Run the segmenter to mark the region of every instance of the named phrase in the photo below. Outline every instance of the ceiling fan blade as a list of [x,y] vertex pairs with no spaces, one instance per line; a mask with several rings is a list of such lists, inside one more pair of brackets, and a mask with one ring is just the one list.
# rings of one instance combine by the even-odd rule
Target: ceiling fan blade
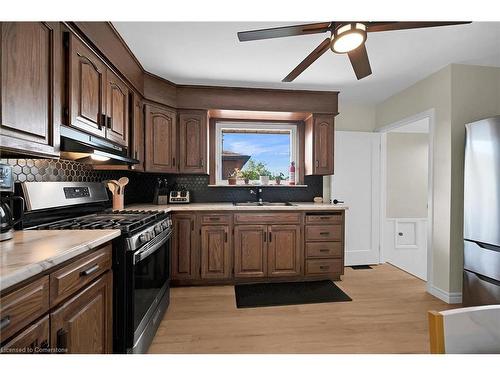
[[238,32],[237,34],[240,41],[251,41],[256,40],[276,38],[311,34],[327,32],[330,28],[331,22],[324,22],[322,23],[318,23],[298,25],[264,29],[248,31]]
[[367,22],[367,32],[378,32],[398,30],[409,29],[448,26],[464,24],[468,24],[472,21],[462,21],[458,22]]
[[357,78],[359,80],[367,76],[372,74],[367,52],[365,44],[362,45],[349,53],[348,52],[348,56]]
[[284,82],[291,82],[297,77],[315,61],[325,52],[327,51],[329,47],[331,42],[330,38],[327,38],[315,49],[295,68],[281,81]]

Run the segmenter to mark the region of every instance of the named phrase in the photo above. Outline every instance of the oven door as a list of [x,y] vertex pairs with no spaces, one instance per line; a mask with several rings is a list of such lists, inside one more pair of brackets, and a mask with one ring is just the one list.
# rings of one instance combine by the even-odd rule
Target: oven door
[[133,295],[132,299],[133,307],[133,327],[134,331],[133,340],[133,345],[135,346],[154,315],[159,305],[165,298],[169,298],[168,292],[170,276],[170,239],[172,230],[164,232],[133,253]]

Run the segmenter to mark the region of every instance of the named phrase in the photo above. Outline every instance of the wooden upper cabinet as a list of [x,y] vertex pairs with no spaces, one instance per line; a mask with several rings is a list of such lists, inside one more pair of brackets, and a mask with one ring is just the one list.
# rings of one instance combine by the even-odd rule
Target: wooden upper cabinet
[[116,76],[112,71],[107,70],[106,75],[106,93],[107,97],[106,102],[106,138],[123,146],[128,146],[128,131],[129,123],[128,119],[129,113],[129,92],[128,88],[121,79]]
[[172,279],[176,280],[187,279],[195,279],[199,278],[199,273],[197,245],[198,242],[195,230],[195,214],[177,214],[173,216],[174,230],[172,248]]
[[164,107],[147,104],[145,107],[145,140],[146,162],[146,172],[173,173],[179,172],[176,158],[176,116],[175,112]]
[[131,117],[132,121],[132,140],[131,144],[132,148],[131,156],[139,161],[139,163],[132,166],[132,169],[138,171],[144,171],[145,155],[145,140],[144,117],[143,104],[138,94],[134,94],[132,105]]
[[201,227],[201,245],[200,249],[201,253],[201,279],[229,279],[231,275],[231,261],[230,250],[231,248],[229,231],[230,229],[228,225],[207,225]]
[[105,100],[106,102],[106,67],[100,58],[81,41],[76,37],[68,33],[64,36],[67,41],[69,59],[68,64],[69,76],[68,99],[69,125],[95,135],[105,137],[106,133]]
[[330,175],[334,173],[334,115],[314,114],[306,120],[305,127],[305,175]]
[[112,272],[107,272],[102,276],[51,313],[51,348],[57,348],[59,351],[76,354],[91,353],[95,354],[100,353],[112,353]]
[[208,123],[206,111],[180,111],[179,114],[179,173],[199,173],[204,174],[208,173],[207,164],[207,143]]
[[234,230],[234,275],[236,278],[255,277],[265,277],[267,274],[267,225],[237,225]]
[[0,50],[1,68],[0,96],[1,100],[0,111],[1,126],[0,143],[3,151],[18,152],[40,156],[59,156],[59,125],[61,120],[60,89],[62,76],[61,63],[61,36],[59,23],[53,22],[1,22],[0,26],[1,30],[1,46]]
[[270,225],[268,228],[268,276],[272,277],[297,276],[301,274],[302,251],[300,229],[301,225]]

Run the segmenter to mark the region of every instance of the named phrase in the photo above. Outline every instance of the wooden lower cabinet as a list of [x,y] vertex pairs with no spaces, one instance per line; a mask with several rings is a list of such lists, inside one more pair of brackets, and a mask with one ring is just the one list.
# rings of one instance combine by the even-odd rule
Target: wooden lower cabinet
[[173,223],[174,229],[172,251],[172,280],[184,280],[199,279],[199,264],[198,266],[199,253],[197,248],[198,244],[198,239],[196,235],[195,228],[196,215],[188,213],[186,214],[177,214],[173,215]]
[[344,246],[343,236],[344,228],[344,212],[306,213],[297,211],[271,213],[267,212],[204,212],[200,213],[192,212],[173,213],[174,231],[172,254],[172,280],[178,285],[194,285],[234,282],[286,281],[328,279],[339,279],[343,272]]
[[50,339],[49,320],[49,315],[46,315],[27,327],[22,332],[18,334],[0,349],[0,353],[23,354],[32,354],[48,352]]
[[232,269],[230,249],[231,249],[231,243],[229,233],[230,229],[228,225],[206,225],[201,227],[201,244],[200,248],[201,256],[201,279],[228,279],[231,277]]
[[268,228],[268,272],[267,276],[272,277],[299,276],[301,272],[302,251],[300,229],[300,225],[270,225]]
[[51,313],[51,348],[63,353],[112,353],[112,273],[108,272],[102,276]]
[[240,225],[235,227],[234,232],[234,275],[236,278],[255,277],[265,277],[267,274],[267,225]]

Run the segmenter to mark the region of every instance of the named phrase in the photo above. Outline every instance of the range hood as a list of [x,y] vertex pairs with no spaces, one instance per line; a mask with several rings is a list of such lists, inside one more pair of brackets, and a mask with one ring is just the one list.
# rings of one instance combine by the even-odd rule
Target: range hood
[[95,136],[61,125],[60,130],[61,141],[60,150],[61,158],[72,160],[88,164],[115,164],[122,165],[139,163],[138,160],[128,157],[126,149]]

